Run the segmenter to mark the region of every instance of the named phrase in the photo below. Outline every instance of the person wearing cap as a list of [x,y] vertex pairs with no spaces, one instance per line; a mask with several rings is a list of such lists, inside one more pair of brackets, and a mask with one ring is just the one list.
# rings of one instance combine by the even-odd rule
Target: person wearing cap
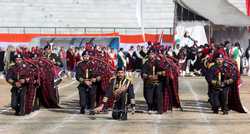
[[117,71],[116,76],[110,79],[110,88],[107,90],[105,95],[100,106],[95,109],[96,112],[101,112],[107,103],[109,98],[114,97],[114,101],[112,114],[112,118],[116,120],[127,120],[127,117],[128,107],[127,107],[130,103],[134,113],[135,107],[135,97],[133,85],[130,79],[128,79],[125,75],[125,69],[123,68],[118,68]]
[[221,107],[223,114],[228,114],[228,109],[229,111],[228,104],[228,95],[230,88],[231,84],[233,84],[237,79],[237,73],[234,72],[238,70],[230,68],[231,65],[224,61],[224,55],[220,53],[216,53],[214,57],[215,61],[209,68],[209,70],[206,77],[207,80],[209,85],[211,85],[210,88],[210,96],[212,108],[213,112],[217,114],[219,113],[219,107]]
[[163,112],[163,79],[160,73],[163,71],[160,67],[159,64],[160,64],[160,60],[157,60],[156,57],[154,50],[149,50],[149,54],[148,59],[143,66],[142,71],[142,77],[144,84],[144,97],[148,106],[148,113],[151,114],[156,110],[159,114],[162,114]]
[[93,69],[94,65],[94,63],[88,59],[90,58],[88,51],[84,51],[82,55],[83,55],[83,60],[77,63],[76,68],[76,80],[79,81],[78,90],[79,90],[80,104],[80,108],[81,106],[80,112],[81,114],[85,114],[85,109],[90,109],[90,110],[89,114],[93,115],[96,101],[96,91],[97,87],[96,82],[101,79],[97,76],[96,75]]
[[15,63],[7,70],[6,79],[7,82],[12,85],[11,92],[11,106],[15,111],[15,115],[24,115],[25,113],[25,101],[27,89],[27,87],[25,75],[24,73],[25,73],[24,69],[25,69],[27,65],[22,61],[22,57],[20,54],[16,54],[14,60],[15,58]]
[[51,48],[47,48],[49,49],[45,49],[45,57],[50,60],[56,65],[62,67],[63,65],[63,64],[59,56],[55,53],[54,54]]
[[61,47],[59,53],[60,60],[62,61],[62,66],[63,64],[62,68],[63,70],[67,75],[67,63],[66,52],[64,47]]

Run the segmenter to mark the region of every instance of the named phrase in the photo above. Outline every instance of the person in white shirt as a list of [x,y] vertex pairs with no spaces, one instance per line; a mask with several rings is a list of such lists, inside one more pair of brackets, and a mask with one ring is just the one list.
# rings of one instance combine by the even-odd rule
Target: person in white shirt
[[240,70],[242,52],[241,49],[239,42],[236,42],[233,48],[231,49],[230,54],[232,57],[237,63],[238,70]]

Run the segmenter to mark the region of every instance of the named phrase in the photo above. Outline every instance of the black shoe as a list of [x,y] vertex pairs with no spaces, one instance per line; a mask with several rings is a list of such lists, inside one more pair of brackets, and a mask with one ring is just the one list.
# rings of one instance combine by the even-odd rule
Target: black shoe
[[15,110],[15,114],[17,117],[20,113],[20,111],[17,107]]
[[15,112],[15,115],[18,116],[19,114],[19,112]]
[[95,112],[94,111],[90,111],[89,114],[90,115],[95,115]]
[[115,120],[119,120],[120,119],[120,115],[119,112],[112,112],[112,118]]
[[217,110],[213,110],[213,113],[218,114],[220,112]]
[[127,112],[122,112],[120,118],[120,120],[127,120]]
[[210,97],[207,101],[209,104],[211,101]]
[[159,112],[156,113],[162,115],[164,113],[162,112],[157,111]]
[[228,111],[223,111],[223,115],[228,115]]
[[26,113],[23,111],[19,113],[19,115],[24,116]]
[[157,114],[163,114],[163,110],[159,110],[158,109]]
[[85,108],[81,108],[80,113],[81,114],[85,114]]

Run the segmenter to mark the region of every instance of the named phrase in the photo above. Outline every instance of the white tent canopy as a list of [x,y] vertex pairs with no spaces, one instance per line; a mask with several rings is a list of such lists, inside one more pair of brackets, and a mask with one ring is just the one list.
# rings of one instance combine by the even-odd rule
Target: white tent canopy
[[174,0],[178,3],[185,8],[209,20],[214,24],[216,25],[233,26],[237,27],[250,26],[250,17],[249,17],[245,15],[238,9],[231,4],[226,0]]
[[190,48],[193,44],[193,41],[188,38],[185,38],[184,36],[185,32],[189,32],[187,33],[196,41],[198,46],[203,45],[208,43],[208,42],[205,31],[204,26],[208,24],[206,22],[202,22],[196,21],[191,22],[187,21],[187,22],[182,21],[184,22],[179,22],[176,27],[175,35],[175,39],[176,43],[180,44],[181,47],[185,47],[183,46],[188,45]]

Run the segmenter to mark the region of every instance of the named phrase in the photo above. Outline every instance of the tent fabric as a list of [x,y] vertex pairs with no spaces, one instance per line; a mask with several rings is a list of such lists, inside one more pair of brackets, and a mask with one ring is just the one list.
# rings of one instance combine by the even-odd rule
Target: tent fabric
[[[180,46],[185,47],[183,46],[187,45],[191,47],[194,44],[192,40],[188,38],[185,38],[184,35],[185,32],[188,32],[190,36],[191,37],[195,40],[197,41],[197,45],[200,46],[208,43],[205,30],[204,27],[204,25],[197,23],[194,22],[192,25],[188,24],[189,22],[187,24],[183,22],[182,23],[178,23],[177,27],[176,25],[176,30],[175,39],[176,43],[180,44]],[[178,41],[179,39],[179,43]]]
[[175,0],[176,2],[185,8],[211,21],[213,24],[218,25],[241,27],[246,26],[250,26],[250,17],[249,17],[245,15],[238,9],[231,4],[226,0]]

